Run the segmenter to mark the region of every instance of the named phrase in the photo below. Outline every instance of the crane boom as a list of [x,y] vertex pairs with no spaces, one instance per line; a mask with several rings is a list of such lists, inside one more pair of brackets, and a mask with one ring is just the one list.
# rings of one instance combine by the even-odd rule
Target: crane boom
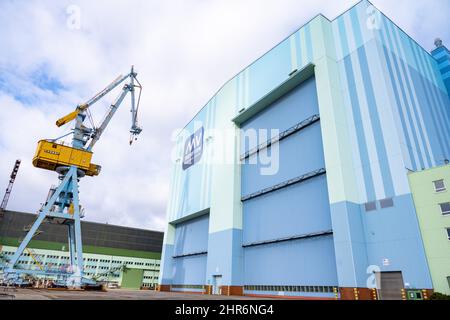
[[110,84],[105,88],[89,100],[83,104],[79,105],[82,109],[85,109],[91,106],[111,91],[129,77],[134,76],[136,76],[136,74],[132,74],[133,72],[133,68],[131,72],[124,76],[120,75]]
[[113,104],[111,104],[110,108],[104,119],[99,127],[95,129],[95,131],[89,144],[87,148],[88,151],[91,151],[93,147],[100,138],[107,126],[125,97],[129,90],[134,90],[127,85],[125,85],[122,91],[122,92]]
[[[131,72],[125,77],[130,77],[130,83],[123,86],[122,91],[114,103],[111,105],[109,110],[99,127],[94,129],[94,133],[92,134],[90,142],[87,148],[88,151],[91,151],[94,146],[101,136],[112,118],[129,91],[131,94],[131,103],[132,123],[130,131],[132,135],[138,135],[142,130],[137,123],[137,108],[135,104],[135,87],[141,88],[140,83],[137,87],[134,83],[135,79],[137,82],[136,75],[138,75],[134,72],[134,68],[132,66]],[[111,90],[124,80],[122,77],[120,80],[113,82],[114,83],[108,87],[112,89],[105,88],[104,93],[101,93],[102,96]],[[94,102],[99,101],[96,97],[95,99],[90,99]],[[130,139],[130,144],[132,141]]]
[[[108,124],[115,111],[123,100],[127,92],[131,91],[131,102],[132,124],[130,132],[134,135],[138,134],[142,131],[137,124],[137,108],[135,104],[135,89],[136,85],[134,83],[135,79],[138,84],[137,88],[142,88],[136,78],[137,74],[134,70],[134,66],[133,65],[130,72],[124,76],[120,75],[104,89],[99,92],[93,97],[86,102],[77,106],[75,110],[56,121],[56,125],[59,127],[67,123],[76,119],[78,115],[94,104],[114,89],[128,78],[130,78],[130,84],[125,84],[121,97],[125,91],[125,95],[121,99],[117,99],[115,104],[116,108],[111,108],[103,121],[107,120],[107,123],[102,123],[98,129],[94,129],[93,137],[100,136],[105,128]],[[91,150],[93,146],[98,140],[98,138],[96,138],[94,142],[91,141],[89,150]]]
[[56,121],[56,125],[59,127],[75,119],[81,111],[85,110],[91,106],[115,88],[126,79],[131,75],[129,73],[125,76],[119,75],[114,81],[101,91],[99,92],[93,97],[86,102],[77,106],[75,110],[65,116],[64,116]]

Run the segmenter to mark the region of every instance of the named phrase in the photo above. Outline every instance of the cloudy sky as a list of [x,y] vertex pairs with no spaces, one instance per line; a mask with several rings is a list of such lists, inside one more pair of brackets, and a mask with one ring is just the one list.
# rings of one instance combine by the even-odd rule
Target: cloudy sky
[[[58,181],[55,173],[34,168],[31,164],[37,141],[46,138],[55,138],[68,132],[69,127],[57,128],[54,124],[55,120],[73,110],[77,104],[89,98],[120,74],[128,71],[131,64],[135,65],[144,88],[142,96],[140,122],[144,129],[137,142],[130,147],[128,143],[130,119],[128,100],[123,104],[95,149],[93,162],[102,165],[102,174],[96,178],[87,177],[81,180],[81,200],[86,209],[86,220],[159,230],[164,228],[166,202],[169,186],[171,139],[173,131],[184,126],[224,83],[253,61],[319,13],[332,19],[358,1],[352,0],[224,0],[78,1],[17,1],[1,0],[0,8],[0,188],[6,187],[15,159],[21,159],[22,163],[8,206],[11,210],[35,212],[46,197],[49,187]],[[375,5],[428,50],[433,48],[433,39],[438,36],[450,45],[448,14],[450,7],[450,0],[372,0]],[[99,123],[108,105],[119,93],[115,92],[94,107],[94,117]]]

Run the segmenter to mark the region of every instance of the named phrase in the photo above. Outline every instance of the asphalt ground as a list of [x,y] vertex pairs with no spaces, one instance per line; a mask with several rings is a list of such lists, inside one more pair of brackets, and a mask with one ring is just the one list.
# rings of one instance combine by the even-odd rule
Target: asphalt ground
[[106,291],[91,291],[75,290],[47,289],[9,288],[5,290],[3,287],[0,291],[0,299],[29,300],[225,300],[245,300],[262,299],[258,298],[243,296],[234,296],[212,295],[190,293],[172,292],[161,292],[150,290],[137,290],[115,289],[109,289]]

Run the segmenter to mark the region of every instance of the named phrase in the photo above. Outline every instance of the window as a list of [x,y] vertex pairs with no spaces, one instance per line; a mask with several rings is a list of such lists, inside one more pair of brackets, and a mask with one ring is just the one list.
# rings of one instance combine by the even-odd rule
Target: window
[[369,202],[365,203],[365,209],[366,213],[368,211],[373,211],[377,209],[376,204],[376,203],[374,200],[373,202]]
[[446,229],[447,233],[448,240],[450,240],[450,228],[448,228]]
[[444,180],[443,179],[434,181],[433,182],[435,190],[435,192],[442,192],[446,190],[445,183],[444,185]]
[[441,211],[442,215],[450,215],[450,202],[446,202],[448,203],[441,203],[440,206]]
[[393,204],[393,199],[391,198],[388,198],[380,200],[380,207],[383,208],[393,207],[394,203]]

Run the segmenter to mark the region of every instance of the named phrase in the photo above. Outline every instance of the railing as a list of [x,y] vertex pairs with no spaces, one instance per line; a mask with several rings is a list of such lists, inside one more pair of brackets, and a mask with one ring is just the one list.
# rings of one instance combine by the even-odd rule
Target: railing
[[273,144],[278,142],[303,129],[307,127],[320,120],[320,114],[315,114],[300,122],[286,130],[280,133],[276,136],[271,138],[270,140],[266,141],[251,149],[246,152],[241,156],[240,160],[242,161],[248,158],[252,155],[264,149],[269,147]]
[[312,178],[315,177],[325,174],[326,172],[325,168],[322,168],[315,170],[294,178],[288,180],[275,185],[241,197],[241,201],[246,201],[250,199],[258,197],[271,192],[277,190],[284,188],[297,183],[303,182]]

